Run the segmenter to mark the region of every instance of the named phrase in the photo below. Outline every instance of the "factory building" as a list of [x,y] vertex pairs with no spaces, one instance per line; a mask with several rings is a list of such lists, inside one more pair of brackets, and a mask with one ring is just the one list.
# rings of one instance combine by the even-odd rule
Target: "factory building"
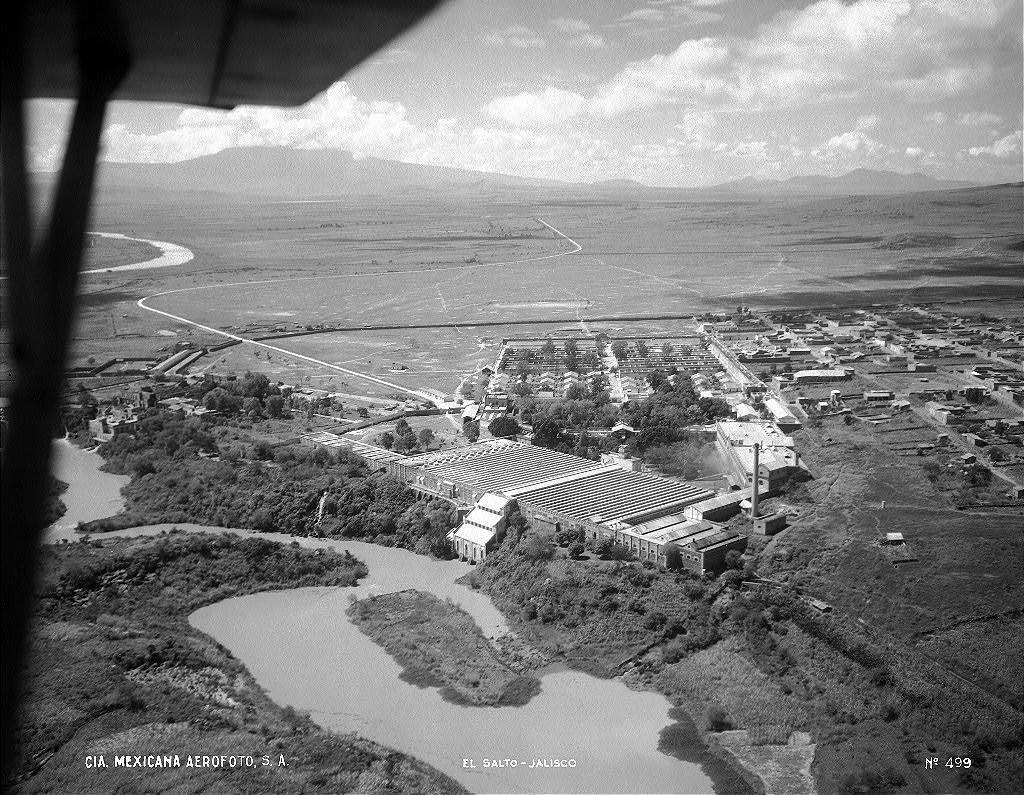
[[482,561],[502,537],[512,504],[539,530],[579,529],[589,539],[609,538],[628,547],[638,558],[666,565],[671,544],[678,548],[682,565],[697,573],[722,570],[727,551],[745,548],[747,538],[703,518],[692,519],[683,514],[690,506],[703,504],[717,516],[734,511],[736,501],[729,496],[716,510],[708,504],[716,496],[705,489],[686,483],[635,471],[630,461],[597,462],[523,443],[506,440],[489,440],[458,449],[388,462],[388,471],[422,494],[475,506],[450,536],[457,555],[469,561]]
[[751,422],[721,421],[716,424],[716,447],[726,466],[726,474],[733,487],[744,490],[752,488],[754,477],[754,445],[758,444],[760,452],[758,471],[758,494],[776,494],[789,477],[802,469],[792,438],[783,433],[773,422]]
[[670,550],[678,551],[680,566],[698,575],[720,572],[726,565],[725,557],[730,550],[745,551],[748,540],[745,536],[716,523],[702,519],[692,519],[680,514],[675,514],[632,525],[619,522],[608,523],[615,541],[625,546],[640,559],[667,565],[669,561]]
[[694,485],[635,471],[631,460],[608,459],[602,463],[512,440],[492,439],[457,449],[409,457],[363,443],[350,441],[326,432],[305,434],[307,442],[334,448],[345,448],[365,459],[372,469],[391,474],[424,497],[444,499],[456,505],[460,521],[447,537],[462,560],[482,562],[504,536],[509,516],[515,506],[536,529],[551,532],[566,529],[581,530],[589,540],[610,539],[629,548],[639,559],[667,565],[673,545],[679,552],[679,563],[698,574],[723,570],[728,551],[745,549],[747,537],[713,522],[710,518],[726,518],[737,513],[738,495],[715,496],[712,492]]

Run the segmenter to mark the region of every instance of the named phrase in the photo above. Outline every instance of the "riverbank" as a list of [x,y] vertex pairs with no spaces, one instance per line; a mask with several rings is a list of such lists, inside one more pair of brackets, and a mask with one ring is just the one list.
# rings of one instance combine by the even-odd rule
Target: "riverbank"
[[354,601],[346,613],[356,626],[390,654],[403,668],[402,679],[416,685],[439,688],[441,697],[452,703],[467,706],[523,706],[541,690],[541,681],[530,673],[529,664],[504,653],[488,641],[471,617],[455,605],[420,591],[410,590]]
[[[366,576],[366,567],[349,555],[282,545],[258,538],[180,533],[129,539],[114,538],[46,547],[27,688],[28,694],[18,733],[23,753],[14,787],[18,792],[57,791],[173,790],[232,792],[273,791],[359,791],[462,792],[460,785],[421,762],[360,737],[330,733],[290,707],[282,707],[270,700],[243,664],[212,639],[190,626],[187,618],[196,608],[233,596],[300,585],[348,586]],[[115,766],[115,755],[172,757],[170,766],[134,768]],[[234,757],[236,766],[188,767],[195,755]]]

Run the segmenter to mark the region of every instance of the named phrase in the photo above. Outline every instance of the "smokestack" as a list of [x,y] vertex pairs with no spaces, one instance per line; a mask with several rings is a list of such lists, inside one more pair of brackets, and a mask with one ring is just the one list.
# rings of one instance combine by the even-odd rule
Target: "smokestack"
[[759,487],[759,443],[755,442],[753,446],[753,483],[751,503],[751,517],[755,519],[758,515]]

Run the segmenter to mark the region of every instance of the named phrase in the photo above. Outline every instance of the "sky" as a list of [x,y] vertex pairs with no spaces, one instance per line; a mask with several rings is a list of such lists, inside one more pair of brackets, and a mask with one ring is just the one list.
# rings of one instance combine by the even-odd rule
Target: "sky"
[[[104,160],[121,162],[180,161],[239,146],[282,146],[300,149],[342,148],[356,155],[578,182],[631,178],[650,185],[701,186],[747,177],[781,179],[803,174],[837,175],[860,167],[990,183],[1022,180],[1022,4],[1020,0],[654,0],[630,3],[613,0],[454,0],[299,109],[239,107],[229,112],[154,103],[113,102],[104,131]],[[65,101],[35,99],[30,105],[30,162],[36,170],[57,168],[71,108]]]

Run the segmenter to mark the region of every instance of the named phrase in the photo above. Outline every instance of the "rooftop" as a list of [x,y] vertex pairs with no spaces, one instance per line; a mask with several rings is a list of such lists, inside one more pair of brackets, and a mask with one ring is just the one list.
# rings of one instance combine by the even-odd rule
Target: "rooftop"
[[711,496],[711,492],[699,487],[676,481],[614,467],[602,469],[568,481],[551,483],[525,488],[516,494],[519,500],[534,507],[555,511],[573,519],[608,522],[617,519],[626,521],[655,513],[675,511]]
[[520,442],[505,440],[488,440],[452,451],[445,451],[406,459],[403,463],[415,467],[419,467],[443,479],[466,484],[488,492],[505,492],[553,478],[602,467],[600,463]]

